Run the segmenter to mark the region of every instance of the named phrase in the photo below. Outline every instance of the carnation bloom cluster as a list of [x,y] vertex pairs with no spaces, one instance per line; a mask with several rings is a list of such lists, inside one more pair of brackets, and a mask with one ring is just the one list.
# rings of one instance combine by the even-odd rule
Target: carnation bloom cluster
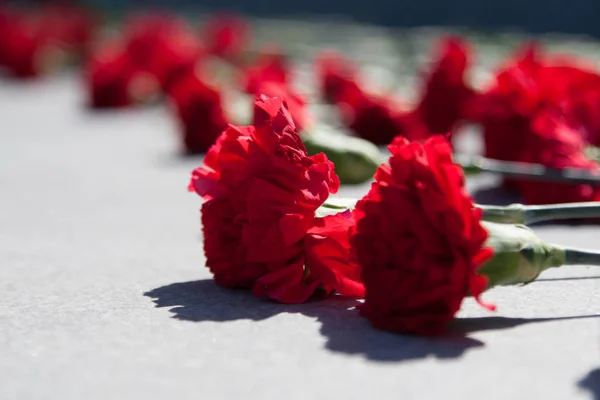
[[308,156],[284,101],[278,98],[262,96],[256,101],[253,127],[229,126],[206,155],[203,166],[193,171],[189,188],[205,199],[201,210],[206,264],[218,284],[228,287],[250,288],[257,297],[266,297],[286,303],[304,302],[318,295],[338,294],[366,298],[360,312],[378,328],[399,332],[427,335],[440,334],[454,317],[465,297],[471,293],[477,300],[487,286],[487,279],[477,273],[478,268],[492,256],[493,251],[484,245],[488,235],[480,223],[482,210],[474,209],[472,200],[465,192],[462,170],[452,162],[450,145],[442,136],[433,136],[423,143],[411,142],[399,135],[389,147],[392,154],[389,163],[378,168],[372,189],[354,208],[318,218],[317,211],[340,186],[332,164],[324,154]]

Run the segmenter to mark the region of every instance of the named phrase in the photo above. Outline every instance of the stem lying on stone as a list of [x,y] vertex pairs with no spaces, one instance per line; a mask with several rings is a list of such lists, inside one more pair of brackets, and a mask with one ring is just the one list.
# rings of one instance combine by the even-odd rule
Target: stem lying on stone
[[581,249],[571,248],[564,248],[565,254],[565,261],[564,265],[583,265],[600,266],[600,252]]
[[596,175],[585,169],[574,168],[556,169],[546,167],[540,164],[514,162],[495,160],[477,156],[454,155],[454,159],[457,164],[462,166],[467,175],[485,172],[491,172],[514,178],[520,178],[524,180],[556,182],[574,184],[588,184],[596,186],[600,186],[600,174]]
[[483,210],[483,219],[487,221],[502,223],[524,224],[528,225],[533,223],[565,219],[596,218],[600,218],[600,202],[581,202],[575,203],[540,205],[531,205],[513,204],[506,206],[476,205],[475,206]]

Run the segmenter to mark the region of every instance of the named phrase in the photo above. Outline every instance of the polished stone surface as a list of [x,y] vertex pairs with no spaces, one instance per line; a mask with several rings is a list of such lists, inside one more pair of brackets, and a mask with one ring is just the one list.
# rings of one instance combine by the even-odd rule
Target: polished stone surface
[[[485,300],[498,304],[498,312],[490,313],[467,299],[448,337],[432,340],[378,332],[356,314],[354,301],[336,298],[297,306],[279,305],[254,299],[247,292],[227,290],[214,285],[204,264],[199,221],[200,198],[185,191],[191,169],[201,164],[201,158],[179,158],[176,128],[165,108],[99,113],[86,111],[80,81],[72,75],[31,83],[0,82],[0,399],[243,399],[376,398],[431,399],[450,398],[473,399],[600,399],[600,270],[585,265],[545,273],[539,281],[523,287],[499,288],[485,294]],[[546,240],[600,250],[600,228],[593,226],[568,227],[547,225],[535,229]],[[497,177],[484,176],[468,183],[472,190],[496,185]],[[361,196],[369,185],[341,189],[342,196]]]

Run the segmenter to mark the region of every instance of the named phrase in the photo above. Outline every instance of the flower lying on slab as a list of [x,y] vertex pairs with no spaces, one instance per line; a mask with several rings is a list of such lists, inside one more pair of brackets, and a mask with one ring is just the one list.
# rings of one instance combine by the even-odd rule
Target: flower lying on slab
[[434,136],[422,145],[399,137],[388,147],[392,154],[388,165],[380,166],[375,175],[376,181],[367,195],[357,203],[354,215],[356,221],[351,242],[359,264],[363,267],[362,275],[366,290],[365,302],[360,312],[377,327],[388,330],[429,335],[440,333],[458,310],[464,298],[471,293],[478,301],[487,284],[487,279],[477,273],[478,268],[493,255],[493,249],[483,247],[488,235],[480,223],[481,211],[473,208],[472,201],[463,188],[462,170],[452,162],[450,145],[440,136]]
[[[465,190],[462,170],[452,161],[450,144],[442,136],[432,136],[423,143],[411,142],[404,138],[398,138],[388,147],[392,154],[388,165],[381,165],[375,175],[376,181],[367,195],[356,204],[353,214],[355,220],[350,241],[353,254],[361,268],[366,294],[360,313],[377,328],[402,333],[430,336],[442,334],[459,309],[464,298],[470,295],[489,310],[495,307],[482,302],[480,296],[487,289],[500,285],[512,285],[532,282],[545,269],[582,263],[600,266],[600,254],[545,243],[524,225],[500,224],[482,221],[482,209],[475,206]],[[574,213],[563,207],[555,213]],[[588,205],[588,212],[599,212]]]
[[332,192],[338,192],[339,180],[333,169],[333,165],[324,154],[308,156],[285,104],[281,99],[261,96],[256,104],[258,109],[254,126],[244,127],[229,126],[206,155],[203,166],[193,171],[189,189],[200,195],[205,201],[201,208],[206,263],[218,284],[228,287],[251,288],[256,296],[269,298],[286,303],[302,303],[318,292],[328,294],[335,291],[348,296],[362,296],[364,291],[360,278],[360,269],[349,259],[348,231],[353,222],[349,212],[317,217],[316,212]]

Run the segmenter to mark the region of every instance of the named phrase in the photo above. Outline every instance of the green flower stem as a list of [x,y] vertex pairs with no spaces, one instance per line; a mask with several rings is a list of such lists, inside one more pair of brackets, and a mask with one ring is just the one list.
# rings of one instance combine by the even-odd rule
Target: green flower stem
[[[488,238],[484,246],[494,249],[493,257],[478,269],[478,273],[488,278],[488,289],[497,286],[524,284],[534,281],[543,271],[564,266],[577,265],[583,265],[600,266],[600,251],[594,251],[578,249],[547,243],[540,238],[529,228],[520,224],[512,224],[483,221],[482,225],[488,233]],[[321,217],[354,208],[355,199],[330,198],[324,205],[317,210],[317,215]]]
[[494,249],[494,256],[477,271],[488,278],[488,288],[508,285],[525,284],[534,280],[544,271],[551,268],[559,267],[565,264],[565,251],[562,247],[545,243],[530,229],[522,225],[501,224],[490,222],[482,222],[483,227],[487,230],[489,235],[485,245]]
[[[552,204],[546,205],[532,205],[514,204],[506,206],[484,205],[475,204],[475,207],[483,210],[483,214],[482,219],[485,221],[504,224],[522,224],[526,225],[539,222],[567,219],[592,218],[600,218],[600,202],[580,202],[578,203]],[[353,209],[359,199],[335,197],[329,197],[322,207],[337,209]]]
[[463,167],[465,174],[469,175],[484,172],[489,172],[501,174],[505,176],[535,181],[540,181],[561,182],[573,184],[588,184],[596,186],[600,186],[600,175],[595,175],[584,169],[575,168],[555,169],[546,167],[540,164],[514,162],[495,160],[477,156],[454,155],[454,161]]
[[582,249],[570,248],[565,248],[565,265],[581,265],[600,266],[600,252],[596,251],[591,251]]
[[501,224],[490,222],[481,222],[489,235],[485,245],[494,249],[494,256],[477,271],[488,278],[488,288],[496,286],[526,284],[535,280],[543,271],[564,266],[577,265],[583,265],[600,266],[600,252],[594,251],[577,249],[544,242],[530,229],[522,225]]
[[302,133],[301,137],[309,155],[313,155],[321,152],[326,154],[329,160],[333,162],[335,166],[335,170],[342,184],[358,184],[366,182],[372,179],[377,168],[386,161],[384,156],[375,145],[363,139],[342,134],[334,129],[326,126],[318,126],[310,131]]
[[515,204],[504,206],[476,205],[475,206],[483,210],[483,219],[487,221],[502,223],[519,224],[529,224],[546,221],[566,219],[591,218],[600,218],[600,202],[581,202],[577,203],[538,205],[532,205],[528,206],[520,204]]
[[587,157],[596,161],[596,162],[600,162],[600,148],[599,148],[595,146],[587,146],[584,152]]

